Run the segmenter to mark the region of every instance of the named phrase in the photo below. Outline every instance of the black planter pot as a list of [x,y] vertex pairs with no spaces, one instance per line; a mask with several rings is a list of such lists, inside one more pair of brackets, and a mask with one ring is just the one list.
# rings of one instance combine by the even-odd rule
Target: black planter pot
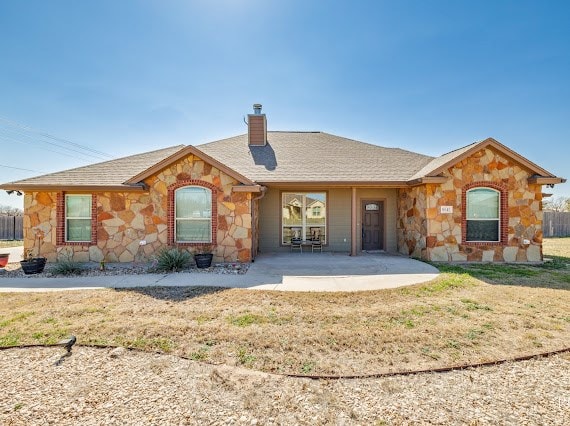
[[26,275],[42,273],[44,269],[46,264],[47,258],[33,258],[29,259],[20,261],[21,267]]
[[211,266],[213,255],[212,253],[208,253],[206,254],[196,254],[195,253],[194,258],[197,268],[207,268]]

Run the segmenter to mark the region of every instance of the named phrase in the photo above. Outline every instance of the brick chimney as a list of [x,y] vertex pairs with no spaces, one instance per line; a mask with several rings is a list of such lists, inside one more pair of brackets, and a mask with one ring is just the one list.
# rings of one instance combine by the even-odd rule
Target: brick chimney
[[261,114],[262,104],[253,104],[254,113],[248,115],[248,141],[249,145],[254,146],[262,146],[266,145],[267,141],[267,127],[266,114]]

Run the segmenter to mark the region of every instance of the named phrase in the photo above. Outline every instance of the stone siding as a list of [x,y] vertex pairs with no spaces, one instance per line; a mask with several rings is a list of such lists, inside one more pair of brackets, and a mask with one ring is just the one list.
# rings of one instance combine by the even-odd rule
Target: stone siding
[[[527,262],[542,261],[542,185],[527,183],[531,173],[490,147],[475,153],[442,173],[449,179],[443,184],[429,184],[409,189],[400,189],[399,210],[400,217],[399,244],[400,252],[432,261]],[[501,191],[501,209],[502,213],[501,234],[501,241],[497,243],[465,242],[465,219],[462,212],[465,208],[465,191],[475,186],[487,186]],[[441,206],[451,206],[454,213],[441,213]],[[425,208],[426,228],[424,232],[424,216],[421,211]],[[423,244],[422,235],[425,235],[425,251]]]
[[398,237],[398,251],[402,254],[417,258],[426,258],[426,237],[427,231],[426,208],[426,186],[415,186],[417,187],[399,189],[398,194],[398,201],[397,205],[398,211],[397,233]]
[[55,260],[56,256],[57,238],[56,240],[57,217],[56,208],[57,192],[32,192],[24,194],[24,212],[23,223],[24,245],[24,255],[30,251],[34,257],[38,255],[38,251],[39,241],[36,237],[37,231],[41,231],[43,238],[41,241],[41,250],[39,254],[46,257],[51,261]]
[[[143,192],[96,192],[97,212],[97,244],[57,244],[56,234],[57,224],[56,208],[57,192],[34,192],[25,194],[24,236],[24,245],[26,249],[34,247],[34,238],[37,228],[45,233],[41,254],[51,261],[59,259],[71,259],[77,261],[90,261],[125,262],[149,260],[159,251],[169,245],[168,212],[169,205],[168,188],[182,181],[197,185],[201,182],[214,189],[213,194],[217,215],[212,218],[214,255],[214,261],[236,262],[248,262],[251,258],[252,225],[251,220],[251,193],[234,193],[231,188],[239,182],[216,168],[196,157],[190,155],[145,180],[150,190]],[[179,244],[181,248],[192,251],[194,244]],[[144,240],[147,244],[139,245]]]

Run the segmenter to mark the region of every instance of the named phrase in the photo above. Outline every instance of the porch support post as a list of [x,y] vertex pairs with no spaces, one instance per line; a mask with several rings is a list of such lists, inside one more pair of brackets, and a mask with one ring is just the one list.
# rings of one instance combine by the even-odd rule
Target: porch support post
[[352,186],[351,207],[351,251],[350,256],[357,256],[357,207],[356,188]]

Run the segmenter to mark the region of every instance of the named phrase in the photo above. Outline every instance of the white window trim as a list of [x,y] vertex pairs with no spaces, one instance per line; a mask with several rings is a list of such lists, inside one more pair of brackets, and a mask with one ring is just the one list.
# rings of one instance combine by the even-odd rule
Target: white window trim
[[[212,225],[213,221],[212,214],[212,190],[206,187],[198,185],[188,185],[176,189],[174,192],[174,243],[191,244],[212,244]],[[195,241],[177,240],[177,225],[178,221],[201,221],[208,220],[208,218],[200,217],[181,218],[177,218],[176,214],[177,192],[186,188],[196,188],[208,190],[210,194],[210,212],[208,233],[209,237],[208,240],[200,241]]]
[[[281,213],[281,245],[290,246],[291,242],[283,242],[284,230],[286,228],[301,228],[302,241],[304,241],[307,234],[307,230],[313,227],[317,227],[324,228],[324,239],[323,244],[327,244],[328,240],[327,229],[328,214],[327,216],[326,211],[328,200],[328,193],[325,191],[313,191],[309,192],[295,191],[287,191],[281,193],[281,203],[280,207],[282,212],[283,211],[285,196],[288,195],[303,195],[301,207],[302,215],[302,224],[298,225],[286,225],[282,222],[284,221],[283,214]],[[306,198],[308,194],[323,194],[325,198],[324,206],[319,206],[320,208],[325,210],[324,225],[307,224],[307,219],[308,215],[307,211]],[[311,216],[308,218],[314,217],[312,207],[311,210]]]
[[[75,220],[88,220],[92,221],[92,215],[85,217],[68,217],[67,212],[67,202],[68,198],[75,197],[90,197],[90,212],[93,199],[91,194],[65,194],[64,217],[65,242],[74,243],[91,243],[91,238],[88,240],[68,240],[68,219]],[[93,232],[92,223],[90,223],[91,233]]]
[[[473,187],[466,191],[466,213],[465,211],[466,226],[465,233],[466,231],[465,241],[469,243],[497,243],[501,242],[501,211],[502,207],[501,202],[501,191],[489,187],[483,186],[478,187]],[[497,193],[498,201],[498,218],[491,218],[469,219],[469,194],[472,190],[483,189],[495,192]],[[467,240],[467,229],[469,221],[493,221],[497,222],[498,230],[498,240]]]

